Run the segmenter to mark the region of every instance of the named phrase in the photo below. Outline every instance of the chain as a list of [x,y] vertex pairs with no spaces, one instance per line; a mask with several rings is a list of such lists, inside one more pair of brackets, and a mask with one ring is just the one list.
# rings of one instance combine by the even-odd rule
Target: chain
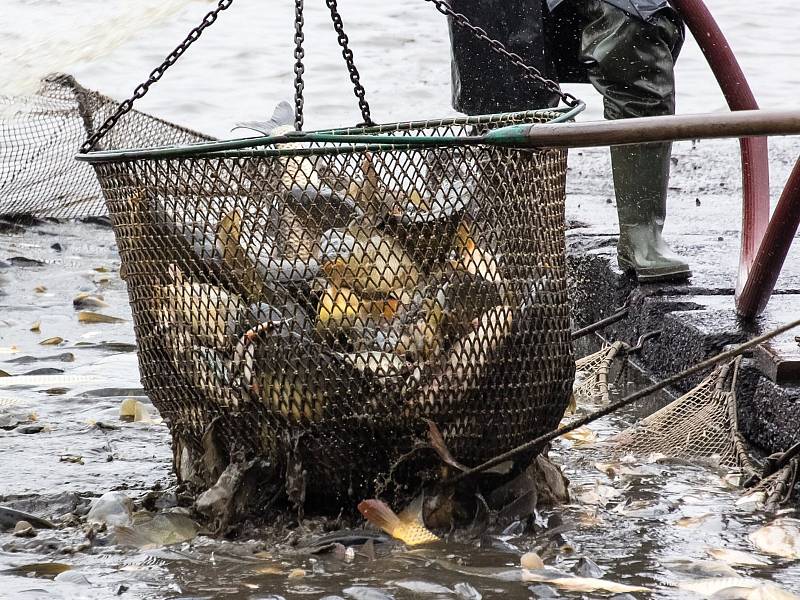
[[115,111],[84,143],[79,152],[84,153],[91,151],[100,140],[114,127],[121,117],[131,110],[135,101],[143,97],[148,91],[151,85],[159,80],[169,67],[173,65],[200,36],[202,32],[216,21],[220,13],[230,7],[234,0],[219,0],[217,7],[205,15],[200,25],[192,29],[184,41],[173,50],[156,69],[151,72],[147,80],[136,87],[131,97],[120,104]]
[[371,118],[369,102],[366,99],[366,92],[360,81],[360,75],[354,63],[354,55],[352,51],[349,47],[349,39],[345,32],[342,19],[338,11],[337,0],[326,0],[326,4],[330,10],[334,28],[338,36],[338,42],[342,49],[342,55],[345,61],[354,90],[362,115],[364,125],[368,126],[375,125]]
[[303,46],[304,42],[304,34],[303,30],[304,24],[304,0],[295,0],[295,49],[294,53],[295,61],[294,69],[295,77],[295,129],[301,132],[304,121],[303,111],[304,107],[304,84],[303,77],[305,69],[303,61],[305,54]]
[[446,0],[424,0],[432,3],[440,13],[453,19],[456,24],[469,30],[479,39],[487,43],[493,51],[505,57],[513,64],[521,68],[527,77],[542,84],[545,88],[557,94],[567,106],[574,107],[578,105],[580,101],[571,94],[563,92],[557,82],[547,78],[536,68],[526,64],[519,55],[510,51],[499,41],[490,37],[485,30],[472,24],[465,15],[455,12]]

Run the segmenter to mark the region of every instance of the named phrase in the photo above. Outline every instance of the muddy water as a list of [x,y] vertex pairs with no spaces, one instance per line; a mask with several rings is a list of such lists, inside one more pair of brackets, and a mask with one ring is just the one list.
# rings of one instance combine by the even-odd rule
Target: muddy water
[[[656,464],[631,465],[641,473],[611,479],[595,465],[611,460],[603,446],[575,447],[570,441],[558,441],[550,454],[570,478],[573,504],[540,514],[534,531],[523,534],[516,528],[475,539],[462,535],[433,546],[411,550],[390,543],[375,543],[373,552],[357,546],[352,555],[311,554],[300,546],[318,543],[322,532],[315,523],[294,532],[261,531],[230,542],[201,536],[191,542],[147,550],[123,549],[108,532],[98,532],[88,544],[83,521],[89,500],[111,490],[119,490],[152,510],[174,507],[168,432],[163,424],[122,423],[118,415],[120,403],[130,396],[148,404],[139,385],[133,346],[135,342],[111,230],[101,225],[44,223],[0,236],[0,291],[0,368],[13,376],[48,368],[32,385],[12,387],[0,377],[0,413],[17,415],[21,422],[14,429],[0,430],[0,503],[55,521],[56,530],[39,529],[35,538],[19,538],[0,532],[0,598],[129,598],[321,598],[328,596],[356,599],[450,598],[545,597],[555,591],[549,586],[520,580],[519,555],[532,548],[541,554],[547,565],[572,573],[581,557],[591,558],[603,571],[606,579],[651,589],[637,597],[693,598],[675,585],[692,576],[672,570],[676,559],[704,560],[706,546],[755,551],[746,537],[769,518],[734,505],[740,494],[716,473],[699,467]],[[771,581],[800,594],[800,563],[777,559],[769,567],[737,568],[739,573]],[[72,299],[82,291],[102,296],[108,306],[94,310],[126,320],[116,324],[79,324]],[[68,575],[27,577],[3,570],[42,562],[64,563],[72,568]],[[631,413],[600,421],[594,428],[601,441],[634,421]],[[55,347],[39,343],[56,335],[64,340]],[[683,517],[703,517],[690,527],[681,526]],[[663,400],[653,400],[647,410],[655,409]],[[559,592],[566,597],[582,597],[580,593]],[[25,264],[19,257],[42,262]],[[38,320],[40,331],[29,331]]]

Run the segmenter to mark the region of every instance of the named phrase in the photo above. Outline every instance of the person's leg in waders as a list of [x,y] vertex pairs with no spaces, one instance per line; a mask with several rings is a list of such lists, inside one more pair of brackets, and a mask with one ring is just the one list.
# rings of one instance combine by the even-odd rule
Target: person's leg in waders
[[[683,41],[683,28],[676,13],[670,8],[661,9],[646,20],[632,16],[607,2],[599,0],[580,0],[587,22],[583,30],[581,44],[581,58],[588,67],[589,80],[604,97],[605,118],[617,119],[675,114],[674,63]],[[665,218],[671,151],[670,142],[612,147],[611,154],[620,230],[618,249],[618,263],[625,271],[634,271],[640,283],[686,279],[692,275],[688,265],[670,250],[662,236]]]
[[[449,19],[449,28],[452,56],[452,104],[455,109],[469,115],[524,111],[555,106],[559,99],[557,94],[542,87],[541,83],[525,78],[521,69],[491,49],[487,43],[476,38],[472,32],[458,25]],[[527,63],[551,77],[552,63],[549,57],[544,22],[547,17],[546,0],[450,0],[454,10],[466,16],[471,23],[484,29],[490,37],[501,41],[509,51],[516,53]]]

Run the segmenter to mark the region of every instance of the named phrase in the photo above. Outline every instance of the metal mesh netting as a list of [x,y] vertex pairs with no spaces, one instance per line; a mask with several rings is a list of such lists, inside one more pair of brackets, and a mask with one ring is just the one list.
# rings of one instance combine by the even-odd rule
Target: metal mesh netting
[[[74,156],[81,144],[116,108],[118,103],[102,94],[83,88],[70,75],[54,74],[44,79],[37,94],[24,97],[0,96],[0,214],[29,214],[46,217],[65,218],[101,215],[106,213],[100,187],[91,166],[74,161]],[[131,111],[105,139],[108,147],[145,146],[188,143],[208,140],[212,138],[137,111]]]
[[[400,148],[386,145],[372,150],[332,144],[325,147],[254,149],[175,158],[94,159],[114,226],[133,311],[142,379],[148,395],[171,425],[178,473],[200,486],[210,486],[231,457],[267,457],[275,474],[305,472],[302,495],[325,497],[329,506],[341,506],[344,495],[361,497],[375,489],[378,474],[398,473],[397,460],[411,454],[429,419],[438,425],[452,454],[465,465],[476,464],[557,426],[567,404],[574,374],[564,256],[565,150],[522,150],[488,146]],[[387,126],[368,130],[402,136],[469,135],[478,128],[549,120],[558,113],[532,113]]]
[[738,429],[735,384],[739,364],[737,360],[718,368],[692,390],[668,405],[617,436],[616,440],[619,451],[642,455],[659,454],[692,460],[699,459],[709,459],[721,466],[755,473],[755,468],[747,453],[746,445]]

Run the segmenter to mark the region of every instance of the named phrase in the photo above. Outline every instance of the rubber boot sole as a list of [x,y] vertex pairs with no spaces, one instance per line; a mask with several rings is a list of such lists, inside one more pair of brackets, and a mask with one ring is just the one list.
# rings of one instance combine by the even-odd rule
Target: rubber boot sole
[[623,271],[629,272],[633,272],[640,283],[653,283],[673,281],[682,281],[688,279],[692,276],[691,270],[686,267],[677,266],[673,267],[636,268],[633,263],[624,258],[618,256],[618,264]]

